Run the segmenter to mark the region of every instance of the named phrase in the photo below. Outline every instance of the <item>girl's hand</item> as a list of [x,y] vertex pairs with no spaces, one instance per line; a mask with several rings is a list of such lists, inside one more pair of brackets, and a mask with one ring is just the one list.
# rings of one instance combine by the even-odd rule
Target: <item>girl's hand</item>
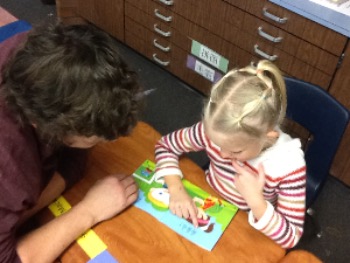
[[183,186],[181,185],[182,186],[177,186],[175,190],[174,188],[168,190],[170,194],[169,208],[171,212],[179,217],[181,217],[186,219],[190,218],[192,222],[195,227],[199,226],[198,225],[197,214],[197,208],[193,200],[188,194]]
[[238,162],[233,160],[232,164],[237,173],[236,172],[235,179],[235,184],[236,188],[245,200],[250,208],[254,211],[255,208],[265,211],[266,207],[266,203],[263,196],[263,189],[265,182],[265,172],[262,164],[259,164],[258,169],[258,174],[251,169],[245,165],[241,166]]

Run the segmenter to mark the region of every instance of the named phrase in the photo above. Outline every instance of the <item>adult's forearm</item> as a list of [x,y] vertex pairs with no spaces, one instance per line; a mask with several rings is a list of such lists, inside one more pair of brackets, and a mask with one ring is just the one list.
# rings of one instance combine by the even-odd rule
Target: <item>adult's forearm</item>
[[37,263],[52,262],[79,236],[94,225],[93,219],[90,214],[86,212],[84,206],[80,203],[64,214],[23,237],[18,243],[17,248],[17,252],[20,258],[23,263],[29,263],[33,262]]
[[89,190],[81,202],[76,205],[67,212],[43,226],[23,237],[18,243],[17,252],[23,263],[32,262],[39,263],[48,262],[52,262],[79,236],[94,225],[110,218],[118,214],[134,202],[137,198],[138,188],[132,176],[124,175],[110,175],[98,180]]

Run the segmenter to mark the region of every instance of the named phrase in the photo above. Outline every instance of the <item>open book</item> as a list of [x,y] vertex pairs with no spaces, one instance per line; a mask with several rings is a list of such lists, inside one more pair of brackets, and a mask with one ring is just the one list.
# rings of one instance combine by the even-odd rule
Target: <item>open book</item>
[[207,250],[211,251],[238,210],[236,206],[216,197],[210,195],[198,187],[183,178],[183,183],[188,193],[193,199],[198,209],[200,215],[198,219],[199,227],[196,229],[190,221],[176,216],[171,213],[168,208],[169,202],[169,194],[166,186],[154,181],[154,175],[155,165],[151,160],[146,160],[133,174],[139,186],[139,197],[134,205],[150,214],[179,234],[201,247]]

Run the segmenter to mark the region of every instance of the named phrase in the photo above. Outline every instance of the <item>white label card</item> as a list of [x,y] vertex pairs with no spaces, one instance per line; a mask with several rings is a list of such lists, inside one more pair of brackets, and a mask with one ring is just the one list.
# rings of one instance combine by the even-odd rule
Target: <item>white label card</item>
[[197,60],[196,59],[195,66],[195,72],[196,72],[212,82],[214,81],[215,71],[209,67]]

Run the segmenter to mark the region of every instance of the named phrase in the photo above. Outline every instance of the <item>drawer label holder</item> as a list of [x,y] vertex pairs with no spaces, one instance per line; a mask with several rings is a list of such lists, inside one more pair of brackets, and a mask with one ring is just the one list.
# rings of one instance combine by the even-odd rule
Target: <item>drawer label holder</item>
[[214,67],[225,73],[227,72],[228,68],[229,60],[219,54],[213,50],[202,44],[194,40],[192,40],[191,50],[191,54],[199,58]]

